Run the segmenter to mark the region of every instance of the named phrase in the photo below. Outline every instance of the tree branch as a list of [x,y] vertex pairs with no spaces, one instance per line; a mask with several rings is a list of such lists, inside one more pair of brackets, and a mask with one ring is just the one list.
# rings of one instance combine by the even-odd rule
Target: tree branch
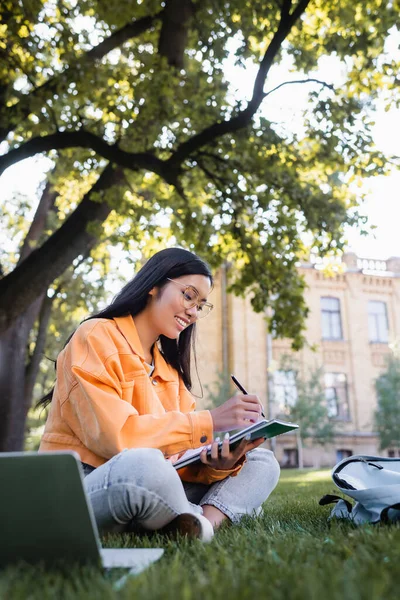
[[100,137],[82,129],[77,131],[68,131],[32,138],[17,148],[11,150],[6,154],[0,157],[0,175],[11,165],[24,159],[33,156],[38,153],[75,147],[90,148],[102,157],[119,166],[133,170],[142,168],[158,174],[168,183],[172,185],[177,185],[178,170],[171,167],[150,153],[133,153],[122,150],[115,144],[111,146]]
[[25,398],[28,405],[32,404],[33,388],[38,374],[40,363],[45,345],[46,338],[49,320],[50,320],[54,298],[50,298],[45,294],[44,294],[38,318],[38,329],[33,352],[27,365],[26,366],[25,374],[26,378],[25,383]]
[[316,83],[320,84],[320,85],[328,88],[333,91],[335,90],[334,86],[325,82],[324,81],[313,78],[309,78],[307,79],[301,80],[287,81],[280,84],[271,90],[267,92],[264,94],[264,98],[265,98],[282,87],[286,85],[294,84],[311,83]]
[[197,158],[197,156],[203,156],[219,162],[225,166],[228,166],[227,161],[227,160],[218,155],[211,152],[204,151],[200,151],[196,154],[195,158]]
[[82,130],[74,132],[62,132],[32,139],[0,158],[0,174],[11,164],[40,152],[71,147],[83,147],[90,148],[106,159],[122,167],[132,169],[144,168],[161,176],[166,182],[179,188],[178,177],[182,163],[190,155],[203,146],[228,133],[233,133],[247,126],[252,119],[266,95],[263,91],[265,80],[276,55],[294,23],[301,15],[311,0],[301,0],[291,15],[282,11],[281,20],[277,30],[262,60],[255,80],[252,97],[245,109],[240,111],[228,120],[216,122],[180,145],[167,161],[162,161],[150,153],[131,153],[123,151],[116,145],[109,145],[101,138],[89,132]]
[[[294,11],[290,14],[282,17],[277,30],[261,62],[254,85],[252,97],[246,108],[228,120],[214,123],[179,146],[167,161],[163,161],[150,153],[131,153],[123,151],[115,145],[109,145],[103,139],[83,130],[74,132],[62,132],[29,141],[0,158],[4,170],[5,166],[28,155],[55,148],[77,147],[89,147],[120,167],[116,169],[111,163],[105,169],[94,186],[85,196],[75,211],[68,217],[64,223],[41,247],[34,251],[11,273],[0,280],[0,332],[7,330],[20,314],[27,310],[44,289],[68,267],[75,258],[97,243],[97,237],[86,228],[90,222],[103,223],[112,209],[106,200],[105,191],[119,183],[123,177],[122,167],[133,169],[143,168],[158,174],[168,183],[176,186],[179,193],[183,194],[178,178],[184,161],[203,146],[228,133],[232,133],[247,126],[250,122],[265,96],[263,89],[265,79],[278,51],[294,23],[305,10],[311,0],[301,0]],[[208,174],[215,178],[214,174],[206,167]],[[25,285],[29,280],[29,288]]]
[[77,256],[84,254],[98,242],[96,235],[88,229],[88,225],[94,223],[103,224],[113,207],[107,202],[106,191],[124,180],[123,170],[108,165],[101,174],[94,186],[87,193],[76,209],[68,217],[60,228],[39,248],[34,250],[9,274],[0,280],[0,333],[6,331],[21,314],[26,311],[49,286],[55,279],[61,275]]
[[169,65],[174,66],[179,69],[184,68],[184,52],[186,47],[188,35],[189,24],[194,14],[195,10],[192,0],[166,0],[166,4],[162,18],[162,26],[160,34],[158,51],[160,55],[166,57]]
[[100,59],[114,49],[118,47],[128,40],[138,36],[151,27],[163,15],[163,10],[152,16],[146,16],[136,20],[126,25],[114,33],[87,52],[70,65],[62,72],[54,76],[41,85],[30,92],[21,96],[19,102],[4,110],[0,114],[0,142],[4,141],[8,134],[22,121],[28,117],[31,111],[31,102],[39,97],[44,101],[55,92],[62,79],[63,85],[67,86],[69,82],[73,79],[77,71],[83,70],[93,62]]
[[175,167],[182,164],[185,159],[195,151],[205,145],[209,144],[219,137],[229,133],[233,133],[245,127],[249,124],[264,98],[264,94],[263,89],[266,77],[281,46],[297,19],[303,14],[311,0],[301,0],[292,14],[281,13],[281,20],[268,48],[260,64],[253,88],[253,95],[246,108],[240,111],[228,120],[214,123],[178,146],[177,150],[173,154],[166,163]]
[[48,181],[43,191],[29,230],[23,241],[22,247],[17,265],[19,265],[30,253],[42,234],[45,227],[48,214],[52,208],[58,195],[58,193],[53,190],[49,181]]
[[281,18],[285,19],[290,15],[290,11],[292,7],[292,0],[282,0],[281,11]]
[[214,173],[207,167],[204,164],[201,160],[197,159],[200,168],[204,173],[213,183],[219,191],[220,187],[226,186],[229,180],[228,179]]
[[146,16],[129,23],[120,29],[112,33],[109,37],[105,39],[99,44],[87,52],[83,60],[85,60],[85,64],[87,64],[87,60],[97,60],[102,58],[112,50],[120,46],[128,40],[138,36],[152,27],[162,16],[164,9],[153,15]]

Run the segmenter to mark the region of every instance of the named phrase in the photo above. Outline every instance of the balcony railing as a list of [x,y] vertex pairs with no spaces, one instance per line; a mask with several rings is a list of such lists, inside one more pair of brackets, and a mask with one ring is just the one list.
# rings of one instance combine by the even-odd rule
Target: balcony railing
[[387,260],[380,260],[364,258],[357,258],[357,267],[362,270],[375,271],[388,271]]

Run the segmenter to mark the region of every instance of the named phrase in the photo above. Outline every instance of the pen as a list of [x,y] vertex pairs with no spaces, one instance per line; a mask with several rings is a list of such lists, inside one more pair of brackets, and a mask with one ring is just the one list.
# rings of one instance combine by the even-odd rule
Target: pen
[[[231,378],[236,387],[240,390],[243,394],[248,395],[248,393],[245,388],[244,388],[233,374],[231,374]],[[263,409],[261,409],[261,414],[264,419],[265,417],[265,415]]]

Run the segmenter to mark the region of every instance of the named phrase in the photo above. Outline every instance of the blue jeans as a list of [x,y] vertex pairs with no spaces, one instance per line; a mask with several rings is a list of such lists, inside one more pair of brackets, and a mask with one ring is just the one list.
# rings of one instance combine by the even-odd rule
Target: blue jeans
[[202,505],[212,505],[218,508],[234,523],[238,523],[244,515],[256,515],[260,513],[262,505],[276,486],[279,478],[279,465],[271,451],[260,448],[248,452],[246,461],[236,477],[230,477],[210,485],[182,482],[172,464],[166,460],[160,450],[144,448],[126,450],[115,456],[102,466],[95,469],[84,464],[85,477],[84,485],[93,509],[97,525],[102,532],[142,531],[153,531],[164,527],[178,515],[184,513],[202,514]]

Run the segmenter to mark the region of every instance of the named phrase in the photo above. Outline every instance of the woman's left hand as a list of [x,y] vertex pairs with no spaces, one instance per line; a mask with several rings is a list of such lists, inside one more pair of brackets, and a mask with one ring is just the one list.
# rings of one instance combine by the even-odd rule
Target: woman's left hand
[[239,460],[249,451],[261,445],[265,441],[264,438],[260,438],[253,441],[249,441],[244,438],[236,448],[231,452],[229,448],[229,436],[227,433],[223,441],[221,450],[219,453],[219,439],[217,438],[211,446],[211,456],[207,456],[208,448],[204,448],[200,455],[201,462],[217,470],[229,470],[234,468]]
[[166,460],[172,463],[173,464],[179,460],[185,453],[185,451],[183,451],[179,453],[166,458],[165,460]]

